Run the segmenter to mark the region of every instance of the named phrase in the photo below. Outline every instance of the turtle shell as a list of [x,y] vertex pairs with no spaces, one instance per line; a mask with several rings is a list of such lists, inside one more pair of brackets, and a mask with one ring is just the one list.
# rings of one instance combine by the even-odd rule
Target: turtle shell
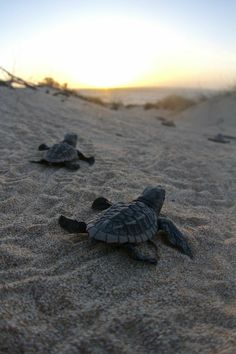
[[76,160],[78,158],[78,154],[76,149],[72,146],[68,144],[63,142],[63,143],[56,144],[51,147],[50,149],[45,152],[44,157],[45,160],[52,163],[59,163],[63,162]]
[[130,203],[119,203],[115,204],[87,224],[87,229],[88,233],[91,238],[109,243],[139,243],[144,242],[152,238],[156,234],[158,226],[157,225],[157,216],[154,210],[143,203],[138,201],[134,201]]

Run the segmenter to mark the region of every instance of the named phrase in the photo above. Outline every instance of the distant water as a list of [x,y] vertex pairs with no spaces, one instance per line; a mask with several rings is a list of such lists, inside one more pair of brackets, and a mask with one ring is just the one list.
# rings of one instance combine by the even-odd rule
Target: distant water
[[175,94],[184,96],[190,98],[196,98],[202,95],[210,96],[214,92],[206,89],[172,88],[124,88],[122,89],[86,89],[78,90],[79,93],[90,96],[99,97],[105,102],[120,101],[126,104],[144,104],[148,102],[155,102],[169,95]]

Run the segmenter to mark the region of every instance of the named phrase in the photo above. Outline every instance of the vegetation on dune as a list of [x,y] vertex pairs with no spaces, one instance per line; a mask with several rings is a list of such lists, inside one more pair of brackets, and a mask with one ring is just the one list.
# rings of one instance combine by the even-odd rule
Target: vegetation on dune
[[129,104],[125,105],[125,108],[129,109],[138,108],[142,107],[142,105],[138,104]]
[[196,104],[197,103],[195,100],[187,98],[182,96],[175,95],[171,95],[159,100],[155,103],[147,103],[144,105],[144,109],[148,110],[149,109],[161,109],[175,111],[181,111],[186,109]]
[[53,78],[49,77],[46,77],[42,80],[44,81],[39,82],[38,85],[40,87],[46,87],[44,86],[48,87],[57,89],[62,87],[61,86],[57,81],[56,82]]
[[114,110],[117,110],[123,106],[123,104],[121,101],[117,101],[109,102],[110,103],[105,102],[99,97],[92,96],[79,93],[76,89],[69,89],[67,83],[61,84],[63,85],[60,84],[52,78],[50,77],[45,77],[43,81],[38,84],[39,85],[37,86],[50,88],[56,90],[53,94],[55,96],[62,95],[67,97],[72,96],[74,96],[78,98],[87,102],[110,108]]
[[233,84],[228,88],[218,93],[216,96],[221,96],[219,97],[225,96],[225,97],[229,96],[234,95],[236,94],[236,83]]
[[121,101],[114,101],[110,103],[110,108],[114,110],[117,110],[123,107],[124,107],[123,102]]
[[55,80],[51,77],[45,77],[42,81],[37,84],[31,83],[23,79],[12,74],[5,69],[0,66],[0,70],[9,78],[5,79],[0,79],[0,86],[5,87],[3,86],[13,89],[17,87],[26,87],[35,90],[39,88],[46,88],[46,93],[49,94],[50,93],[54,96],[64,96],[65,98],[74,97],[90,103],[102,106],[114,110],[118,110],[122,108],[131,109],[137,107],[142,107],[146,110],[153,109],[160,109],[178,112],[186,109],[192,106],[205,101],[209,100],[210,98],[217,97],[227,96],[236,93],[236,84],[232,85],[229,89],[224,91],[218,92],[210,97],[206,95],[202,94],[196,100],[179,95],[170,95],[163,98],[155,102],[148,102],[144,105],[134,104],[130,104],[124,105],[122,101],[105,102],[102,98],[89,95],[80,94],[77,89],[73,89],[69,88],[67,83],[60,84],[59,82]]
[[100,97],[96,97],[87,95],[83,95],[78,93],[77,96],[82,100],[102,106],[106,106],[107,105]]
[[40,87],[46,87],[49,89],[53,89],[53,96],[57,96],[61,95],[67,97],[73,96],[85,101],[99,105],[103,106],[107,106],[107,104],[99,97],[97,97],[85,95],[80,94],[76,89],[71,89],[69,88],[67,83],[61,84],[52,78],[50,77],[46,77],[37,85]]

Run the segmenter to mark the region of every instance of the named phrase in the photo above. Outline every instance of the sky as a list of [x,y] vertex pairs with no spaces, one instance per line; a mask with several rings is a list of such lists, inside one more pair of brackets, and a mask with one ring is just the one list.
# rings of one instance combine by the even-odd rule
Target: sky
[[28,80],[37,81],[49,76],[54,78],[62,83],[66,82],[72,87],[122,87],[145,86],[182,86],[202,88],[216,88],[229,86],[236,83],[236,0],[167,0],[121,0],[117,1],[79,0],[42,0],[37,2],[30,0],[0,0],[0,66]]

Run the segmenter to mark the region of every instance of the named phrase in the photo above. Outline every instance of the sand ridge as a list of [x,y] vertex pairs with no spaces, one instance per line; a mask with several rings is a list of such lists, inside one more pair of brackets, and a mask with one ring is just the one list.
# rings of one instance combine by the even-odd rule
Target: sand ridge
[[[114,111],[72,98],[64,102],[43,92],[33,92],[27,89],[10,91],[1,87],[0,96],[0,219],[0,280],[0,352],[5,353],[225,353],[233,353],[236,345],[236,275],[235,262],[236,168],[235,157],[236,141],[229,144],[217,144],[207,140],[207,135],[218,132],[221,127],[225,133],[235,134],[236,97],[219,98],[216,103],[221,116],[216,116],[215,105],[210,101],[174,117],[177,127],[165,127],[156,119],[157,111],[146,112],[140,109]],[[125,253],[113,246],[92,245],[85,236],[76,240],[60,228],[56,220],[60,214],[87,220],[94,215],[90,208],[91,203],[98,195],[103,195],[114,201],[126,201],[137,197],[146,185],[162,184],[168,192],[163,210],[189,237],[195,256],[193,261],[158,242],[160,258],[157,267],[132,261]],[[78,136],[78,146],[85,155],[95,155],[96,163],[92,167],[81,161],[81,169],[76,172],[30,164],[29,159],[41,157],[36,147],[42,143],[52,144],[61,139],[66,131],[76,132]],[[224,119],[220,126],[218,122],[219,117]]]

